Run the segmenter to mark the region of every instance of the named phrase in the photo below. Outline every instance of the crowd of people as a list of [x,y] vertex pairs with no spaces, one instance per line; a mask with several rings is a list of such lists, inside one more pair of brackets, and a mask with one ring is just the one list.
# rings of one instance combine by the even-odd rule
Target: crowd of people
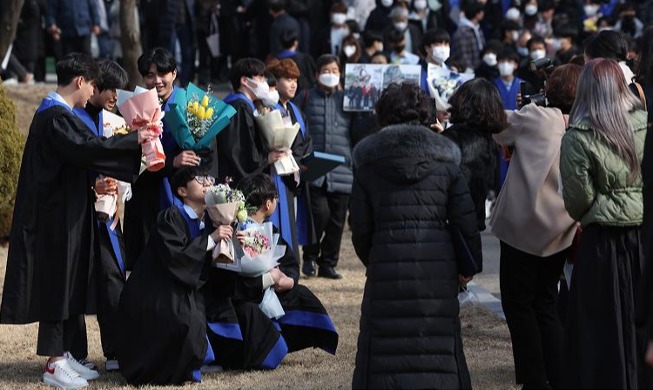
[[[100,375],[96,366],[87,360],[85,314],[98,314],[106,371],[119,370],[131,385],[199,382],[203,373],[228,369],[275,369],[288,353],[314,346],[334,355],[339,335],[320,299],[299,283],[300,274],[336,280],[344,277],[337,271],[343,231],[349,223],[355,252],[367,269],[353,382],[354,388],[471,388],[461,335],[458,293],[474,276],[461,271],[464,258],[473,258],[482,269],[481,232],[488,229],[500,240],[500,297],[512,340],[516,383],[526,388],[647,388],[653,385],[649,364],[653,364],[653,270],[645,261],[650,255],[651,150],[647,112],[653,86],[653,32],[650,5],[615,1],[404,1],[378,0],[376,4],[271,0],[239,3],[220,1],[140,1],[139,8],[144,52],[137,64],[145,88],[156,91],[162,112],[170,112],[190,81],[228,80],[232,91],[223,99],[236,113],[207,147],[191,150],[180,146],[166,120],[160,139],[166,157],[162,170],[141,172],[142,143],[158,137],[147,125],[125,135],[103,136],[104,112],[116,111],[117,91],[129,82],[112,35],[118,1],[27,0],[5,73],[24,82],[43,76],[43,32],[53,43],[58,85],[37,108],[26,144],[18,184],[0,317],[0,323],[39,323],[37,354],[48,357],[42,381],[58,388],[82,388]],[[215,266],[212,251],[223,239],[243,244],[244,234],[230,224],[214,224],[207,218],[205,193],[217,183],[228,181],[243,192],[250,225],[272,222],[286,250],[277,267],[254,278]],[[380,92],[373,112],[347,112],[342,84],[345,63],[421,64],[422,84],[392,83]],[[275,163],[291,155],[306,172],[303,159],[317,151],[341,156],[345,162],[312,181],[276,171]],[[299,129],[289,149],[273,149],[262,134],[260,116],[274,110]],[[444,100],[425,83],[430,66],[476,75]],[[105,218],[92,207],[97,196],[117,194],[119,182],[132,183],[130,200],[125,204],[124,219]],[[260,306],[271,287],[285,314],[272,318]],[[90,57],[92,34],[100,49],[97,60]]]

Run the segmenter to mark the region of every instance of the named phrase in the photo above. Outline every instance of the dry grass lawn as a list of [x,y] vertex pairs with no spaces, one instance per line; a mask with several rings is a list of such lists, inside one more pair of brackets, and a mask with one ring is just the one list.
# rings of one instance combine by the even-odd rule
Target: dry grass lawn
[[[209,389],[237,389],[312,388],[323,389],[350,388],[355,359],[358,325],[365,273],[352,248],[350,234],[346,231],[338,270],[345,276],[341,281],[335,281],[313,278],[300,280],[320,298],[329,312],[339,332],[340,340],[337,354],[332,356],[320,350],[306,350],[288,355],[278,370],[267,372],[236,372],[216,373],[205,375],[202,384],[191,384],[178,388]],[[504,322],[482,307],[472,307],[461,311],[465,351],[475,389],[515,389],[510,341],[507,327]],[[44,359],[35,355],[37,324],[20,326],[0,325],[0,390],[45,388],[40,382]],[[20,127],[26,132],[33,113],[39,101],[48,91],[48,87],[17,87],[6,89],[20,108],[18,118]],[[94,316],[88,316],[87,320],[89,343],[89,358],[102,368],[104,363],[100,343],[98,327]],[[102,376],[90,385],[95,389],[130,389],[119,374],[102,372]],[[7,248],[0,248],[0,288],[4,283]]]

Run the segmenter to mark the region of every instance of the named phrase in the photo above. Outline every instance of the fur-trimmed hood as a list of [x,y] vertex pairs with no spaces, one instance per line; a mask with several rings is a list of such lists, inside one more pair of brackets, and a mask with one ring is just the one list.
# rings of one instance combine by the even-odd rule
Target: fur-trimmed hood
[[355,148],[353,154],[354,167],[358,169],[370,164],[374,164],[374,169],[383,172],[384,176],[394,181],[415,181],[419,180],[432,171],[435,165],[444,162],[460,164],[461,154],[456,144],[447,138],[423,126],[417,125],[400,124],[386,127],[379,132],[362,140]]

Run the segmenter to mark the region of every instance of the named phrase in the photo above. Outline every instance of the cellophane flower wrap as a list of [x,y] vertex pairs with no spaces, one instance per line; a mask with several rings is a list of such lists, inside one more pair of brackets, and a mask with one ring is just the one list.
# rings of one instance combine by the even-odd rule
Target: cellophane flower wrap
[[141,146],[144,157],[147,170],[154,172],[162,169],[165,165],[165,154],[160,140],[163,130],[163,125],[162,120],[165,114],[161,109],[156,89],[146,90],[142,88],[138,88],[133,92],[118,90],[118,108],[126,122],[132,129],[138,129],[146,127],[158,135],[158,137],[148,141],[143,142]]
[[[245,208],[245,198],[242,192],[229,186],[229,181],[223,184],[219,184],[208,189],[205,196],[206,209],[215,227],[222,225],[229,225],[235,222],[244,222],[247,217],[247,212]],[[222,263],[229,264],[234,263],[236,256],[233,241],[228,239],[224,239],[217,243],[213,251],[213,258],[216,263]]]
[[254,117],[257,125],[261,132],[269,150],[287,151],[286,155],[282,158],[274,163],[274,168],[277,174],[281,176],[294,174],[299,171],[299,167],[292,154],[291,147],[300,129],[299,123],[292,124],[291,120],[289,116],[283,117],[280,110],[275,109],[269,110],[257,110],[258,115]]
[[213,139],[229,124],[230,120],[237,112],[234,108],[213,96],[209,87],[206,92],[190,82],[186,90],[180,89],[175,94],[169,110],[164,120],[173,137],[182,150],[197,150],[210,148]]
[[[286,245],[278,245],[280,235],[274,232],[272,222],[266,222],[262,224],[254,223],[246,223],[243,230],[247,236],[237,252],[237,260],[232,264],[216,264],[217,267],[236,272],[245,277],[258,277],[268,272],[277,266],[279,260],[285,255],[286,249]],[[269,287],[265,292],[262,300],[259,305],[260,309],[270,318],[279,318],[285,314],[280,302],[273,288]]]
[[[122,181],[117,181],[117,194],[108,194],[96,195],[95,209],[98,214],[99,219],[104,223],[109,218],[114,218],[110,228],[114,231],[119,221],[121,224],[121,231],[124,227],[124,218],[125,202],[131,199],[132,193],[130,184]],[[103,122],[102,125],[103,136],[108,138],[114,135],[122,135],[126,134],[131,130],[123,118],[104,109],[102,115]]]

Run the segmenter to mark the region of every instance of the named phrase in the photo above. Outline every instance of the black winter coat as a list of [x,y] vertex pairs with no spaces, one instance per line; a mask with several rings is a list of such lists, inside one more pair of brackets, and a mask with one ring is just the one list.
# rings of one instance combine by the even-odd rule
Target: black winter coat
[[485,201],[490,190],[495,187],[495,184],[498,177],[498,167],[499,149],[497,145],[493,140],[490,133],[485,131],[480,130],[476,127],[462,123],[455,124],[442,133],[455,142],[460,149],[462,158],[460,168],[467,182],[469,189],[475,208],[477,219],[478,228],[481,232],[486,229],[485,221],[486,217],[485,212]]
[[458,274],[454,251],[447,224],[458,225],[475,257],[481,259],[481,245],[472,203],[465,181],[459,168],[460,152],[452,141],[422,126],[394,125],[362,140],[354,151],[355,175],[350,206],[352,239],[357,254],[367,268],[367,277],[361,311],[360,330],[353,382],[353,388],[469,388],[471,384],[463,352],[459,325]]

